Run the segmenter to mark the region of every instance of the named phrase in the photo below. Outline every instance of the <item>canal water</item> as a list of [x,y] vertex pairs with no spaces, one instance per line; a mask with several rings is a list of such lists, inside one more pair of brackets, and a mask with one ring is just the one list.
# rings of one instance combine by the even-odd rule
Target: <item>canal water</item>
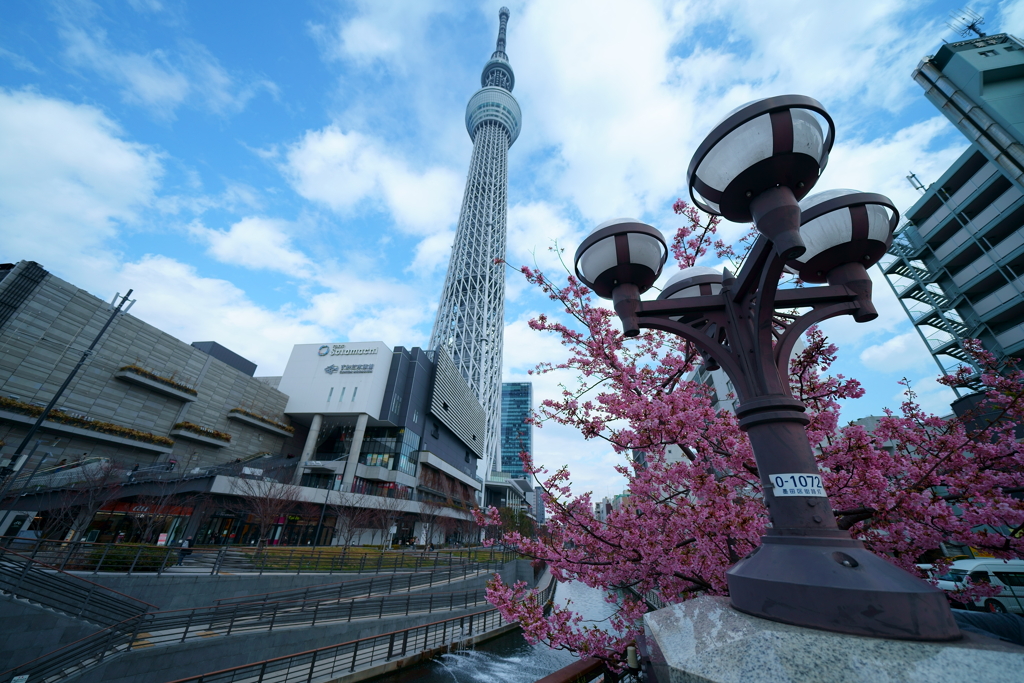
[[[531,683],[577,660],[575,656],[565,651],[553,650],[542,644],[530,646],[518,631],[478,645],[474,650],[446,654],[411,668],[374,680],[392,683]],[[615,608],[604,600],[604,592],[577,582],[557,585],[554,601],[561,606],[570,601],[573,609],[583,614],[585,619],[598,625],[604,624]]]

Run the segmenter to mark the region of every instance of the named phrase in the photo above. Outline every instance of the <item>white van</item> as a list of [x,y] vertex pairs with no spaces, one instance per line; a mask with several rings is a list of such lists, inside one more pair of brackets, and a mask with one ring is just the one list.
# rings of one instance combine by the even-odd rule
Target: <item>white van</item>
[[[936,577],[938,587],[949,592],[948,596],[955,607],[964,606],[969,609],[982,609],[986,611],[1002,613],[1010,612],[1024,615],[1024,560],[1003,560],[988,558],[967,560],[958,560],[952,563],[947,573]],[[956,599],[956,592],[963,589],[969,583],[988,583],[1001,589],[997,595],[977,600],[970,604]]]

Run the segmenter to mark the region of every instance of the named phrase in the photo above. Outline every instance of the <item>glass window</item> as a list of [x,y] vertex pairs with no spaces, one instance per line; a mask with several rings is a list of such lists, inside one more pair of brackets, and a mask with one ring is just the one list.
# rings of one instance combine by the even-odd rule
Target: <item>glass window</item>
[[963,583],[967,574],[965,570],[952,569],[947,574],[937,577],[939,580],[950,581],[958,583]]
[[968,576],[972,583],[981,584],[989,584],[990,580],[988,572],[983,570],[971,572]]
[[358,391],[358,387],[355,387],[353,390],[352,398],[352,402],[355,402],[357,393]]
[[994,572],[995,576],[1005,585],[1013,587],[1024,587],[1024,572]]
[[412,488],[390,482],[379,482],[367,480],[357,477],[353,481],[352,491],[359,494],[408,500],[412,499]]

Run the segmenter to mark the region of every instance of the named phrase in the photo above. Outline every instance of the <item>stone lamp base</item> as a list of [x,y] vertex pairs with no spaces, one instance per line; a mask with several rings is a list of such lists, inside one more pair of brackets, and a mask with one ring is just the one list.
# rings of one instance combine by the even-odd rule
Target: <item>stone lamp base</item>
[[650,659],[650,671],[659,683],[749,683],[754,681],[834,683],[861,682],[981,683],[1017,681],[1024,671],[1024,648],[997,639],[965,632],[962,640],[950,642],[923,642],[863,637],[804,628],[754,617],[730,608],[728,597],[702,597],[644,615],[645,639]]

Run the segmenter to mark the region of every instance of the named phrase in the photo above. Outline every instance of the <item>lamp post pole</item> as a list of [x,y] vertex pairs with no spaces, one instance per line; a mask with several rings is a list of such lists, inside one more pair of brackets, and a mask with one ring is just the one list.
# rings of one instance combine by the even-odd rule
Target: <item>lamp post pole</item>
[[[771,524],[758,548],[726,572],[732,607],[752,615],[801,626],[866,636],[939,641],[961,637],[942,592],[878,557],[837,526],[805,428],[805,406],[792,396],[788,381],[790,356],[798,338],[812,325],[839,315],[852,315],[858,323],[878,317],[871,301],[871,281],[865,269],[885,253],[899,216],[891,201],[877,194],[835,190],[804,198],[824,168],[833,136],[832,121],[817,102],[799,95],[757,101],[732,114],[705,139],[691,163],[688,178],[694,202],[707,212],[739,221],[753,220],[759,234],[738,275],[702,267],[685,268],[670,279],[657,301],[642,301],[639,296],[653,285],[668,255],[661,232],[629,218],[603,223],[581,244],[575,255],[576,274],[598,295],[612,300],[627,337],[638,335],[642,327],[676,334],[697,347],[710,368],[722,367],[733,382],[738,398],[739,426],[750,439]],[[779,290],[777,285],[787,266],[807,282],[827,286]],[[786,312],[795,309],[811,309],[800,316]],[[826,121],[828,133],[822,132],[818,119]]]

